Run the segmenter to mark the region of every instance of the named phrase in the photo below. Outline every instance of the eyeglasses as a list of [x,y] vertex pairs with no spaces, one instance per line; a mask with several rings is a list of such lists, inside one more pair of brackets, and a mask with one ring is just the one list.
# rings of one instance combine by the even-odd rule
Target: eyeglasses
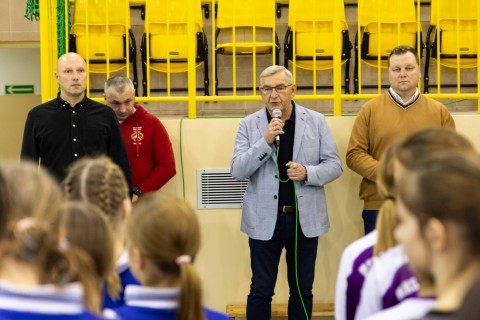
[[288,84],[290,85],[280,85],[273,87],[268,86],[264,86],[260,88],[263,92],[267,94],[271,94],[274,89],[278,93],[282,93],[286,92],[288,87],[292,86],[292,84]]

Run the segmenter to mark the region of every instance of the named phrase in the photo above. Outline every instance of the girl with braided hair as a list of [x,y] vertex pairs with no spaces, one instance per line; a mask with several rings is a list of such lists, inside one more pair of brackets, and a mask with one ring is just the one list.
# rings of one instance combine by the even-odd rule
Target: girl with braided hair
[[[104,293],[103,306],[106,308],[113,308],[124,304],[123,295],[126,284],[138,284],[138,281],[132,275],[128,266],[128,256],[124,244],[124,223],[131,210],[131,204],[128,186],[123,172],[118,165],[113,162],[106,156],[100,156],[95,158],[85,157],[80,159],[72,164],[69,168],[68,173],[63,183],[64,190],[67,200],[71,200],[87,202],[98,206],[106,216],[111,226],[114,236],[114,243],[113,258],[116,263],[116,275],[112,274],[107,282],[110,286],[104,288]],[[117,275],[120,278],[121,285],[118,292],[114,295],[116,284]]]

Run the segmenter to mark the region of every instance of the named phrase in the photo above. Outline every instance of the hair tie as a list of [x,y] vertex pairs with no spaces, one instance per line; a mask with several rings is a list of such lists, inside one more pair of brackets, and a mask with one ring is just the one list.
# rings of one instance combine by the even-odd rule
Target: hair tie
[[385,200],[390,200],[394,202],[395,202],[396,198],[395,200],[395,196],[388,194],[389,195],[385,195]]
[[176,264],[180,266],[181,264],[190,263],[191,261],[191,257],[188,255],[182,255],[178,256],[175,260]]
[[70,249],[70,245],[68,240],[67,239],[62,237],[58,242],[58,249],[63,252],[68,250]]

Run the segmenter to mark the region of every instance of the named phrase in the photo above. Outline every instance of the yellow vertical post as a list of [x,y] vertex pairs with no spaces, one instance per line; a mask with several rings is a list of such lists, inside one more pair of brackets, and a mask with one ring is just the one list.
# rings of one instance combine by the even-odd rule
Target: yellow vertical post
[[[478,56],[478,51],[477,53],[477,102],[478,108],[477,112],[480,113],[480,60]],[[476,15],[477,21],[477,30],[476,28],[477,34],[477,48],[480,48],[480,6],[477,2],[477,17]]]
[[341,14],[338,5],[334,5],[334,21],[333,25],[334,43],[334,51],[333,60],[334,58],[333,78],[334,108],[333,110],[334,116],[342,116],[342,109],[341,102],[342,104],[341,95],[341,69],[342,71],[340,54],[342,51],[340,37],[337,36],[342,32],[340,27],[341,19]]
[[194,10],[199,8],[195,8],[195,0],[188,0],[188,23],[187,28],[189,37],[188,38],[188,99],[188,118],[196,118],[196,66],[195,59],[196,49],[195,26],[195,17]]
[[42,102],[46,102],[56,95],[56,83],[54,78],[54,74],[56,67],[56,61],[57,59],[56,54],[57,50],[56,33],[56,4],[49,0],[47,1],[40,1],[39,5],[41,18],[40,21],[40,52],[41,68]]
[[[212,28],[211,33],[212,49],[211,53],[212,59],[212,65],[211,70],[217,70],[216,69],[216,62],[217,64],[215,51],[216,49],[216,39],[215,35],[216,25],[216,18],[215,20],[216,15],[215,0],[212,0],[210,4],[211,6],[211,13],[210,17],[211,17]],[[212,88],[213,96],[217,96],[216,87],[216,81],[217,81],[215,72],[213,71],[212,74]]]
[[[416,33],[417,40],[417,44],[419,44],[417,50],[417,55],[420,62],[421,60],[421,53],[423,50],[422,46],[421,31],[421,16],[420,5],[421,5],[420,1],[417,1],[417,5],[416,12],[417,12],[416,16],[417,34]],[[421,91],[421,78],[417,86],[417,87],[420,93]],[[431,11],[431,6],[430,9]]]

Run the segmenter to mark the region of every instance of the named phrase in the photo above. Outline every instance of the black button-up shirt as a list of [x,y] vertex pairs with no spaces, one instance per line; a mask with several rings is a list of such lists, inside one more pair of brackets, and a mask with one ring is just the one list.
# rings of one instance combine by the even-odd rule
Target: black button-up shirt
[[77,159],[84,156],[103,154],[109,156],[124,172],[128,184],[131,185],[131,174],[130,167],[118,121],[112,109],[85,97],[82,101],[73,107],[59,97],[47,102],[32,109],[28,114],[25,126],[21,154],[21,159],[29,159],[39,163],[61,181],[66,175],[68,166]]

